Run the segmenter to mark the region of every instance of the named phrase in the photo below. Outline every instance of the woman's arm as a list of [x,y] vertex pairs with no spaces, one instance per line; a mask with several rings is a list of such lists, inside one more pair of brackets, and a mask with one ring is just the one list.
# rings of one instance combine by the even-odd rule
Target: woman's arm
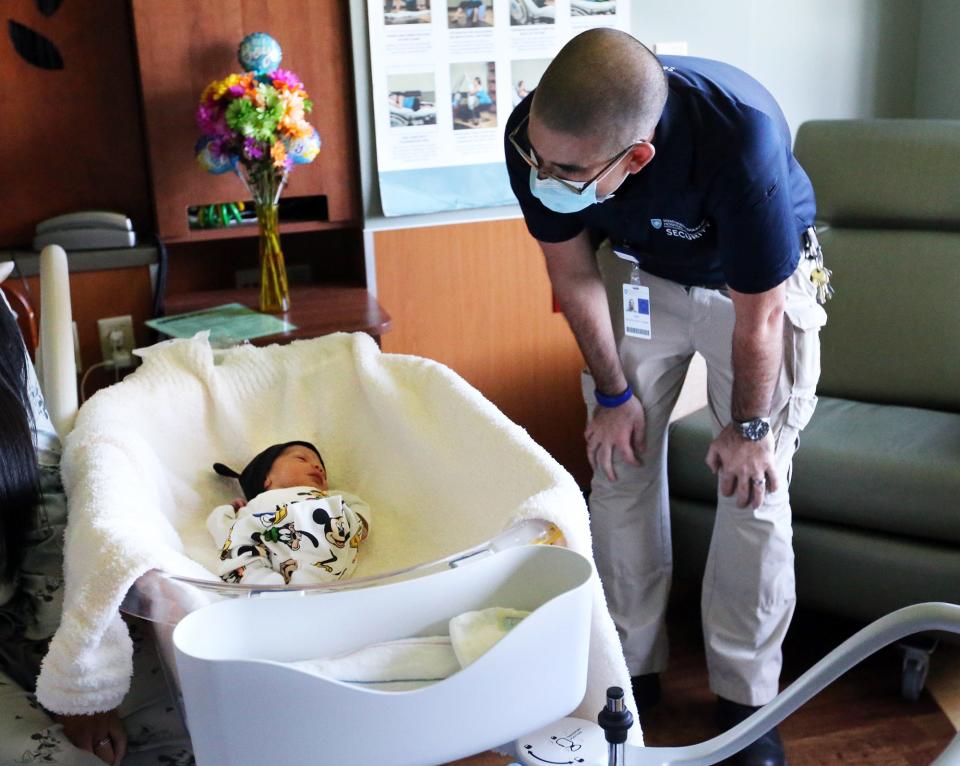
[[106,763],[116,766],[121,762],[126,753],[127,745],[127,735],[116,709],[110,711],[88,715],[66,715],[54,714],[54,718],[62,725],[66,736],[77,748],[90,752]]

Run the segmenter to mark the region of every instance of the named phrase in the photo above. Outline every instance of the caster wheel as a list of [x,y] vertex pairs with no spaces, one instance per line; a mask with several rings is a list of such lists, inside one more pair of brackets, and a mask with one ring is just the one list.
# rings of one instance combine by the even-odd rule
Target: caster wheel
[[914,702],[918,699],[924,688],[929,668],[929,660],[927,655],[921,658],[908,656],[904,657],[901,679],[901,696]]
[[929,670],[930,656],[936,647],[938,641],[930,636],[918,635],[910,638],[898,645],[903,653],[901,681],[901,695],[906,699],[913,701],[918,699],[924,688]]

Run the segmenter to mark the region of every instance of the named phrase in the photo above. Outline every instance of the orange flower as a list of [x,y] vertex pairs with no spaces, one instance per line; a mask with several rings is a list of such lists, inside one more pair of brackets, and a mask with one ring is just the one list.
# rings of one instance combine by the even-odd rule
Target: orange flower
[[271,159],[272,157],[274,167],[281,170],[286,168],[287,160],[286,150],[284,144],[280,141],[275,141],[271,148]]
[[313,131],[313,127],[309,123],[304,120],[299,120],[299,121],[288,124],[281,123],[286,131],[291,137],[298,138],[306,138],[312,135]]

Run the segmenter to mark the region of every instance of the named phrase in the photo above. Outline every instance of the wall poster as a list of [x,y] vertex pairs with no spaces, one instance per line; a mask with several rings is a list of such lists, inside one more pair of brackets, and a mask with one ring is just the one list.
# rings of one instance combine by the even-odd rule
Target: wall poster
[[369,35],[377,158],[382,206],[387,217],[515,203],[504,165],[503,128],[514,106],[534,87],[554,55],[572,37],[586,29],[603,25],[629,31],[629,0],[368,0]]

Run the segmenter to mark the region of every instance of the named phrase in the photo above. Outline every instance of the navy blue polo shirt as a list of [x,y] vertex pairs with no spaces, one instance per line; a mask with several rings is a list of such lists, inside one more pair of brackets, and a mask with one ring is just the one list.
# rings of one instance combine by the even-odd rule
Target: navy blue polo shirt
[[[636,256],[644,270],[685,285],[728,285],[739,292],[756,293],[771,289],[791,275],[798,264],[802,233],[815,219],[815,197],[810,181],[792,154],[790,131],[780,108],[767,90],[745,73],[729,65],[701,58],[662,56],[670,92],[654,137],[655,157],[643,170],[629,176],[611,198],[570,215],[549,211],[530,191],[530,169],[505,138],[505,148],[510,179],[531,235],[544,242],[563,242],[588,229],[610,238],[614,248]],[[506,125],[505,137],[529,113],[532,93],[517,106]]]

